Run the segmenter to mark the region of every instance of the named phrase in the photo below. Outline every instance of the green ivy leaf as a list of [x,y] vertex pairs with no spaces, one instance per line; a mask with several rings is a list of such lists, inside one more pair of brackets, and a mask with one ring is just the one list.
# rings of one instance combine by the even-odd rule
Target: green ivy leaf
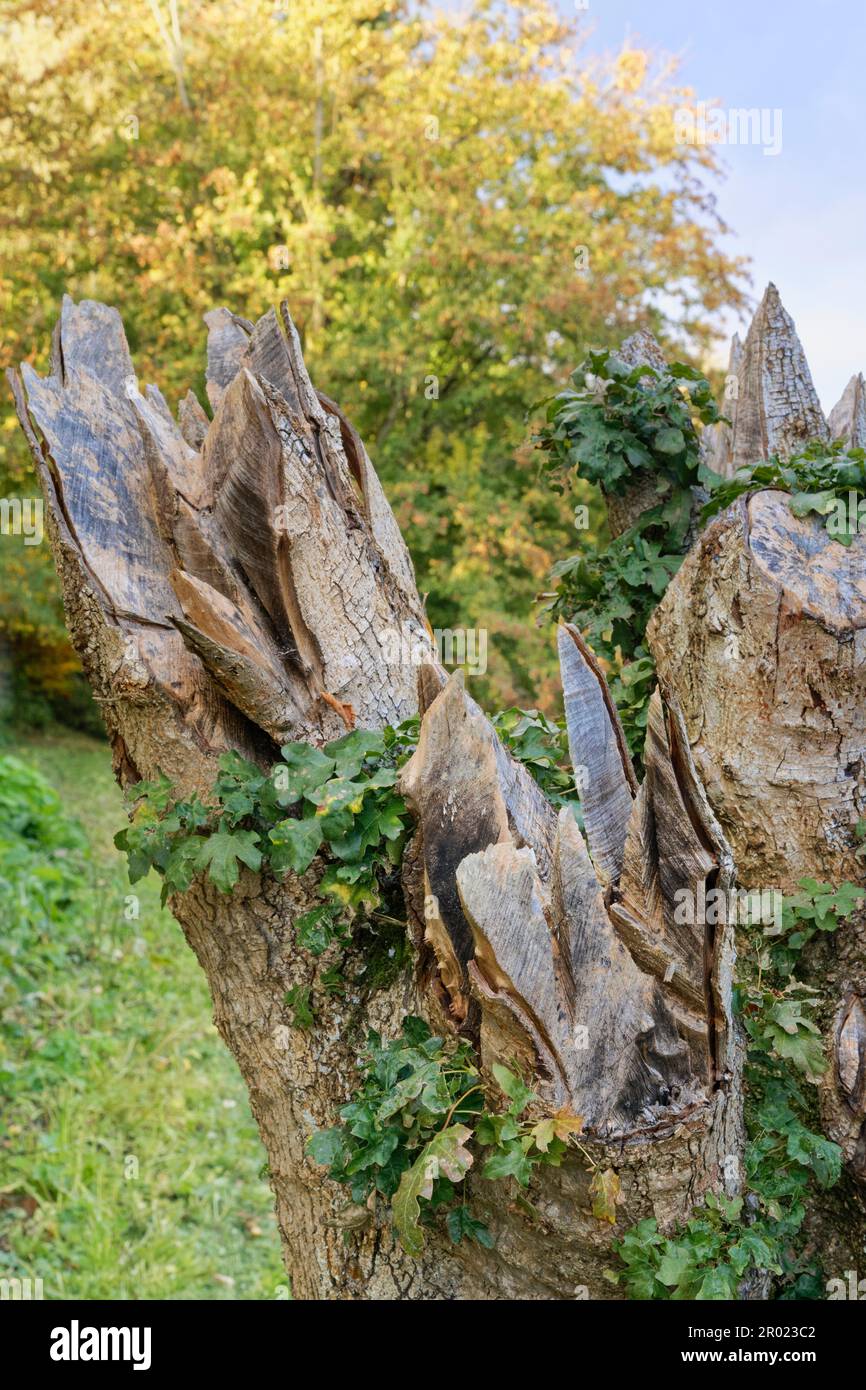
[[446,1228],[452,1243],[457,1244],[463,1239],[473,1240],[480,1245],[489,1249],[493,1248],[495,1243],[492,1235],[486,1225],[472,1215],[467,1206],[461,1204],[446,1214]]
[[513,1176],[522,1187],[528,1186],[533,1166],[527,1151],[532,1141],[528,1136],[526,1140],[515,1138],[493,1153],[484,1164],[481,1175],[485,1179],[494,1181]]
[[295,743],[282,746],[281,751],[283,762],[272,769],[272,778],[279,804],[285,806],[294,804],[317,789],[334,774],[335,760],[319,749],[305,743]]
[[297,944],[315,956],[323,954],[335,939],[339,930],[337,914],[335,908],[328,906],[321,906],[301,915],[295,920],[294,927]]
[[345,1156],[345,1144],[344,1131],[339,1126],[324,1130],[316,1131],[307,1142],[307,1152],[314,1162],[325,1167],[342,1166]]
[[363,729],[355,729],[337,740],[328,743],[324,749],[329,758],[333,758],[335,771],[338,778],[349,780],[356,778],[367,760],[381,758],[385,751],[385,737],[382,731]]
[[238,863],[243,863],[256,872],[261,868],[262,855],[257,846],[259,837],[255,832],[248,830],[236,830],[231,832],[219,831],[200,841],[195,863],[197,871],[207,869],[210,877],[220,892],[229,893],[238,881],[239,876]]
[[292,1021],[294,1026],[300,1029],[308,1029],[313,1027],[315,1020],[311,1002],[311,990],[309,986],[296,985],[287,990],[284,999],[285,1004],[292,1009],[293,1013]]
[[460,1182],[473,1162],[472,1157],[465,1145],[472,1136],[472,1131],[462,1124],[454,1124],[442,1131],[426,1144],[413,1164],[402,1175],[392,1202],[392,1212],[395,1229],[403,1247],[409,1254],[417,1257],[423,1251],[425,1240],[420,1225],[420,1199],[432,1197],[434,1181],[442,1174],[453,1182]]
[[321,820],[314,815],[300,820],[288,819],[279,822],[269,833],[268,837],[276,852],[271,855],[272,866],[276,872],[283,872],[289,868],[300,874],[304,873],[317,853],[323,841]]
[[657,433],[653,442],[656,451],[668,455],[674,455],[682,453],[685,449],[686,445],[685,437],[681,429],[674,427],[667,427]]
[[492,1069],[493,1075],[504,1094],[512,1101],[511,1114],[520,1114],[535,1097],[535,1093],[525,1085],[521,1079],[504,1066],[500,1064],[493,1064]]

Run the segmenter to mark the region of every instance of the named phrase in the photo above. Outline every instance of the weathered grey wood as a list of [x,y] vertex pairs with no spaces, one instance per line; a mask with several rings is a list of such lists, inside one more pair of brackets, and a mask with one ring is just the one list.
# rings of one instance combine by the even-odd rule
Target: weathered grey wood
[[173,619],[188,648],[199,657],[227,699],[279,743],[291,738],[298,728],[314,726],[317,714],[315,691],[287,677],[279,649],[263,625],[256,624],[248,605],[246,615],[229,599],[202,580],[182,571],[175,571],[170,578],[183,610],[183,619]]
[[827,439],[828,429],[813,383],[807,361],[792,319],[783,306],[776,286],[770,282],[752,320],[737,368],[738,387],[728,454],[720,471],[730,477],[739,467],[755,463],[774,454],[786,459],[813,439]]
[[558,638],[560,665],[570,754],[573,768],[577,769],[589,848],[598,874],[604,884],[616,884],[621,873],[627,830],[637,787],[625,739],[606,679],[576,629],[570,625],[561,625]]
[[178,410],[178,418],[181,431],[185,440],[193,449],[200,451],[204,441],[210,422],[209,418],[197,397],[192,390],[188,390],[186,394],[179,403]]
[[842,439],[849,447],[866,448],[866,382],[861,372],[852,376],[848,383],[842,396],[828,417],[829,434],[831,439]]
[[212,408],[216,409],[226,388],[234,378],[240,368],[241,359],[246,348],[252,326],[240,319],[224,306],[209,311],[204,317],[208,330],[206,381],[208,397]]
[[[479,1010],[482,1058],[488,1066],[508,1054],[532,1058],[540,1093],[551,1107],[566,1107],[584,1117],[588,1134],[607,1140],[658,1127],[709,1105],[716,1080],[717,1008],[724,1012],[720,1038],[724,1045],[730,1025],[730,998],[712,987],[713,946],[700,923],[678,928],[666,908],[676,886],[694,887],[720,867],[720,856],[703,847],[690,816],[700,817],[687,773],[676,781],[665,732],[654,727],[649,738],[663,743],[664,755],[647,752],[653,767],[653,853],[663,911],[658,921],[644,915],[644,904],[630,903],[629,922],[641,940],[663,942],[662,958],[642,960],[603,891],[610,877],[598,870],[611,843],[602,803],[583,806],[588,832],[598,851],[591,860],[570,810],[556,816],[525,771],[511,759],[457,676],[432,700],[424,715],[418,748],[402,773],[401,787],[419,820],[424,871],[425,938],[436,954],[455,1018],[472,1020],[466,982]],[[624,840],[633,804],[622,748],[602,688],[603,678],[573,632],[562,630],[561,645],[567,704],[588,705],[594,718],[585,727],[591,767],[601,769],[595,783],[624,796],[617,837]],[[672,983],[671,961],[688,977],[691,993]],[[729,928],[724,923],[717,934],[720,952]],[[611,772],[610,753],[614,753],[619,772]],[[581,718],[572,707],[569,726]],[[664,865],[655,844],[663,843]]]
[[466,966],[473,952],[472,936],[459,902],[456,872],[462,858],[498,842],[510,842],[510,822],[520,825],[524,842],[529,843],[546,867],[550,861],[556,816],[525,769],[509,760],[489,722],[464,689],[462,672],[455,672],[431,703],[423,719],[418,747],[402,771],[400,787],[419,819],[422,838],[426,938],[436,954],[454,1017],[465,1020],[469,1007]]

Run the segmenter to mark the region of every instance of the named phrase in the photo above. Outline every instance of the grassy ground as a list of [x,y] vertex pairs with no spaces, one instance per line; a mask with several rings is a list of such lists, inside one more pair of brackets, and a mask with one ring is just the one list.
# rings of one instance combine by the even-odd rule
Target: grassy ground
[[159,906],[159,884],[153,877],[131,888],[111,837],[124,821],[106,745],[72,732],[41,733],[6,749],[39,769],[60,795],[63,811],[82,821],[90,848],[85,860],[86,887],[50,929],[24,933],[17,921],[0,922],[0,950],[17,951],[0,992],[0,1276],[41,1277],[46,1298],[115,1299],[274,1298],[285,1284],[269,1190],[260,1175],[265,1158],[236,1067],[217,1036],[202,974],[172,917]]

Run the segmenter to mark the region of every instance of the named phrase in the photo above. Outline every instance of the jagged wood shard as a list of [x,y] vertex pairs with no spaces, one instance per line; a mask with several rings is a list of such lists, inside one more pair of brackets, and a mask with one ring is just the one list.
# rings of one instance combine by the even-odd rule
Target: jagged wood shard
[[252,327],[225,308],[220,307],[207,312],[204,317],[208,330],[206,381],[208,397],[212,407],[216,409],[226,388],[237,374],[249,339],[249,334]]
[[[456,675],[427,707],[416,752],[403,771],[400,785],[419,821],[427,903],[425,931],[452,999],[452,1014],[461,1022],[469,1017],[467,986],[479,1007],[482,1055],[489,1061],[532,1053],[546,1101],[580,1113],[594,1134],[623,1134],[669,1122],[707,1099],[713,1082],[709,1012],[714,1006],[698,927],[698,981],[687,1002],[671,987],[668,966],[676,947],[664,949],[662,969],[639,961],[605,901],[606,874],[595,870],[612,842],[601,805],[583,809],[600,853],[595,868],[570,809],[556,814],[523,768],[512,760]],[[563,632],[564,684],[577,696],[568,674],[577,661],[603,755],[591,765],[605,771],[604,754],[615,748],[620,772],[607,785],[625,792],[617,838],[624,840],[632,810],[632,790],[618,737],[599,681],[604,679],[571,632]],[[686,882],[717,867],[717,859],[696,846],[697,869],[687,850],[696,837],[690,820],[669,824],[664,815],[665,786],[659,791],[661,833],[685,833],[688,846],[676,842],[674,869]],[[632,915],[644,937],[666,934],[667,926],[645,922],[636,906]],[[659,893],[674,891],[667,879]]]
[[764,460],[774,453],[785,459],[814,439],[827,439],[828,428],[793,321],[782,304],[776,286],[771,283],[767,288],[748,331],[737,368],[737,387],[728,457],[721,460],[724,476],[731,476],[738,468]]
[[[318,402],[293,337],[292,379],[302,379],[296,398],[314,415],[295,414],[264,376],[258,381],[242,363],[255,334],[253,325],[224,309],[208,314],[210,395],[218,403],[213,424],[189,392],[176,425],[159,390],[149,387],[141,395],[119,316],[102,305],[66,300],[55,336],[51,375],[42,379],[26,363],[15,396],[70,560],[63,577],[72,603],[73,568],[91,585],[105,622],[116,628],[123,657],[112,669],[94,676],[98,697],[110,702],[126,681],[153,682],[176,711],[180,739],[187,725],[201,737],[251,753],[249,721],[273,737],[339,734],[344,705],[371,727],[415,706],[416,666],[387,654],[381,633],[410,631],[432,650],[409,564],[381,551],[342,454],[339,426]],[[391,538],[397,529],[368,459],[367,487],[377,490],[378,533]],[[330,432],[338,440],[324,465],[316,438]],[[197,598],[194,616],[177,601],[179,589]],[[332,497],[331,482],[343,469],[340,499]],[[269,329],[286,341],[273,313]],[[148,762],[126,753],[127,765]],[[312,540],[300,532],[314,526]]]
[[548,1074],[551,1102],[581,1115],[588,1131],[607,1134],[653,1125],[704,1094],[692,1085],[687,1048],[655,982],[640,970],[617,937],[572,812],[564,808],[558,820],[553,868],[547,885],[541,881],[533,852],[506,841],[467,857],[456,870],[461,902],[472,927],[475,946],[474,963],[493,997],[508,995],[516,1018],[524,1018],[527,1034],[540,1041],[539,1062]]
[[636,784],[623,732],[604,676],[576,628],[562,624],[558,635],[560,663],[570,756],[579,784],[589,847],[597,870],[606,883],[617,883],[621,872],[624,848]]
[[466,694],[461,673],[456,672],[430,704],[422,722],[418,746],[401,773],[400,787],[419,819],[422,837],[428,940],[442,963],[457,1014],[465,1018],[467,1006],[465,967],[473,952],[472,935],[460,906],[456,878],[457,865],[470,853],[510,839],[510,823],[521,824],[525,843],[531,843],[546,863],[550,858],[556,816],[525,769],[509,763],[494,731],[477,705]]
[[207,414],[192,390],[188,390],[186,394],[179,403],[178,410],[178,418],[181,431],[185,440],[189,446],[197,451],[201,450],[210,422]]
[[866,448],[866,382],[861,372],[851,377],[842,396],[828,417],[829,436],[833,440],[841,439],[849,447]]
[[199,656],[222,691],[233,704],[262,728],[278,743],[291,738],[295,729],[309,724],[314,717],[315,694],[293,684],[286,674],[279,650],[263,627],[255,625],[228,599],[205,582],[176,570],[170,578],[183,610],[183,619],[173,619],[188,648]]

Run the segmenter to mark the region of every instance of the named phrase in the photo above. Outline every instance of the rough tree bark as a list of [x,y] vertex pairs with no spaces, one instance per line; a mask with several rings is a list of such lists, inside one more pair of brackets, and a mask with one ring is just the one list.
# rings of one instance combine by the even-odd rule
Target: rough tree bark
[[[219,753],[230,747],[266,763],[286,739],[328,740],[343,732],[345,718],[376,728],[422,711],[421,739],[401,782],[418,824],[403,866],[412,964],[395,972],[372,929],[360,928],[349,952],[347,997],[322,996],[315,1029],[292,1029],[285,991],[313,979],[311,959],[294,946],[293,920],[312,903],[316,872],[279,882],[247,872],[229,899],[202,882],[169,903],[209,979],[218,1028],[239,1063],[267,1152],[287,1265],[296,1297],[401,1299],[618,1297],[603,1275],[611,1239],[648,1214],[669,1228],[709,1189],[737,1191],[742,1169],[742,1043],[731,1015],[732,927],[676,924],[678,891],[797,878],[801,872],[851,867],[851,824],[863,810],[862,667],[856,668],[866,600],[866,554],[858,542],[840,573],[836,547],[766,493],[722,516],[695,547],[652,629],[662,684],[651,705],[643,784],[638,788],[603,675],[576,630],[560,628],[559,647],[572,764],[581,768],[586,842],[570,812],[556,813],[454,675],[448,679],[436,659],[407,551],[363,444],[337,406],[313,389],[288,312],[252,324],[222,308],[208,315],[208,392],[213,420],[189,392],[174,419],[157,387],[139,388],[117,311],[65,299],[46,378],[25,365],[11,383],[43,488],[71,634],[104,713],[121,784],[166,773],[184,794],[211,786]],[[493,1098],[492,1062],[501,1060],[533,1074],[542,1107],[568,1107],[585,1118],[582,1142],[560,1169],[541,1168],[532,1193],[535,1216],[518,1211],[506,1186],[468,1179],[497,1245],[465,1249],[433,1234],[418,1261],[403,1253],[380,1211],[345,1213],[345,1194],[303,1152],[311,1130],[329,1124],[356,1086],[356,1052],[370,1026],[392,1035],[408,1011],[474,1041]],[[835,1071],[826,1084],[828,1123],[860,1173],[864,1073],[863,982],[852,933],[828,972],[839,999]],[[788,358],[782,353],[744,373],[738,423],[761,404]],[[621,1185],[616,1228],[591,1216],[592,1165],[616,1171]],[[745,670],[734,689],[720,649],[731,624],[741,636]],[[393,665],[393,633],[427,660]],[[852,431],[862,416],[862,385],[849,388]]]
[[[705,529],[651,620],[648,635],[663,691],[679,704],[699,777],[732,848],[742,887],[793,893],[806,875],[834,884],[864,880],[854,829],[866,811],[866,539],[859,533],[848,548],[833,540],[819,518],[796,518],[782,493],[766,491],[742,498]],[[727,477],[746,462],[776,454],[785,459],[812,439],[839,439],[861,448],[866,442],[863,376],[853,376],[837,405],[825,421],[793,322],[770,284],[741,349],[732,352],[733,400],[726,409],[732,425],[716,427],[710,449],[713,465]],[[828,1069],[819,1089],[824,1133],[844,1149],[848,1182],[820,1204],[827,1223],[820,1237],[829,1261],[858,1261],[866,1235],[866,914],[858,912],[835,936],[816,938],[807,952],[808,980],[821,989],[821,1029],[829,1044]]]

